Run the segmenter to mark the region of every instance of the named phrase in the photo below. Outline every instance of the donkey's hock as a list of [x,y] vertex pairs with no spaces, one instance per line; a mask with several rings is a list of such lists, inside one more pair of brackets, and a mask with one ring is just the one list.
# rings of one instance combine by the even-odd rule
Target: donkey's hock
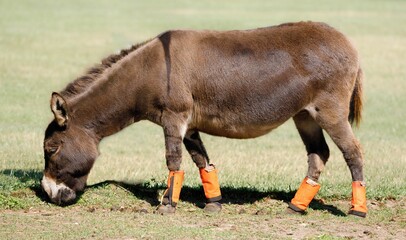
[[367,211],[363,170],[363,158],[360,145],[352,131],[351,122],[360,123],[362,106],[362,75],[357,52],[348,39],[341,33],[324,23],[300,22],[251,30],[237,31],[168,31],[150,40],[103,59],[101,63],[71,83],[61,92],[52,94],[50,106],[54,116],[45,133],[44,146],[45,168],[41,186],[55,204],[65,204],[74,202],[78,192],[83,191],[87,177],[98,155],[98,146],[101,140],[140,120],[148,120],[162,127],[164,134],[167,167],[169,172],[167,189],[157,212],[173,213],[180,198],[183,175],[181,167],[183,143],[198,168],[205,193],[208,211],[220,211],[222,198],[216,168],[211,162],[198,132],[231,138],[253,138],[266,134],[292,117],[306,148],[308,159],[308,171],[289,207],[294,212],[304,213],[321,186],[318,181],[330,155],[329,148],[324,137],[325,131],[342,152],[351,173],[353,183],[352,206],[348,213],[364,217]]

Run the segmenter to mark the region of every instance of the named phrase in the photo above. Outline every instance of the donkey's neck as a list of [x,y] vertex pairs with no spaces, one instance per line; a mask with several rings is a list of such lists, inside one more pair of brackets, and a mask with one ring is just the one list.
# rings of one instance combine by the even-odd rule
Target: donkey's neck
[[[102,74],[96,83],[92,84],[86,91],[79,95],[72,98],[70,103],[72,115],[72,119],[78,125],[89,129],[97,135],[100,139],[113,134],[136,121],[141,120],[145,118],[143,111],[143,102],[138,100],[142,92],[147,92],[146,83],[152,77],[148,74],[155,71],[152,69],[145,69],[145,58],[148,58],[148,46],[144,46],[139,49],[131,53],[113,65]],[[153,64],[148,66],[155,66]]]

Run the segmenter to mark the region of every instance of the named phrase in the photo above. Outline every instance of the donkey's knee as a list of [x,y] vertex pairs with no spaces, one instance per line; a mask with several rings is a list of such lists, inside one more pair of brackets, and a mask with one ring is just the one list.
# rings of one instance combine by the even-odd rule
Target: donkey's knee
[[180,137],[166,137],[166,160],[167,166],[170,171],[176,171],[180,170],[180,166],[182,161],[182,141]]

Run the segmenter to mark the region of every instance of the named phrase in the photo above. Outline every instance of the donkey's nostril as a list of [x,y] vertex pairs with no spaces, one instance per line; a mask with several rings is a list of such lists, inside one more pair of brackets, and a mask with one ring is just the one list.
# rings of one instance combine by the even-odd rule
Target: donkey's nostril
[[63,188],[59,188],[57,194],[52,198],[51,199],[52,202],[58,205],[67,205],[73,203],[73,202],[76,198],[76,193],[72,190],[70,188],[64,187]]
[[63,188],[58,191],[62,192],[60,194],[61,199],[60,200],[62,203],[67,204],[72,203],[76,198],[76,194],[72,189],[68,188]]

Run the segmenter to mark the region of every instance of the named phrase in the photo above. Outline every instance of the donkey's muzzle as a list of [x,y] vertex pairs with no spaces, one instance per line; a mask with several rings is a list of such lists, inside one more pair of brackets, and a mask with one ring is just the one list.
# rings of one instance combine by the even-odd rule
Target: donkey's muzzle
[[56,198],[51,199],[53,203],[60,205],[68,205],[73,203],[76,198],[76,193],[72,190],[69,188],[63,188],[58,190],[58,193]]
[[75,191],[68,187],[63,183],[61,183],[57,184],[53,179],[49,178],[46,176],[44,176],[41,182],[41,186],[42,188],[47,194],[51,202],[58,205],[67,205],[71,204],[75,201],[76,197],[76,195]]

